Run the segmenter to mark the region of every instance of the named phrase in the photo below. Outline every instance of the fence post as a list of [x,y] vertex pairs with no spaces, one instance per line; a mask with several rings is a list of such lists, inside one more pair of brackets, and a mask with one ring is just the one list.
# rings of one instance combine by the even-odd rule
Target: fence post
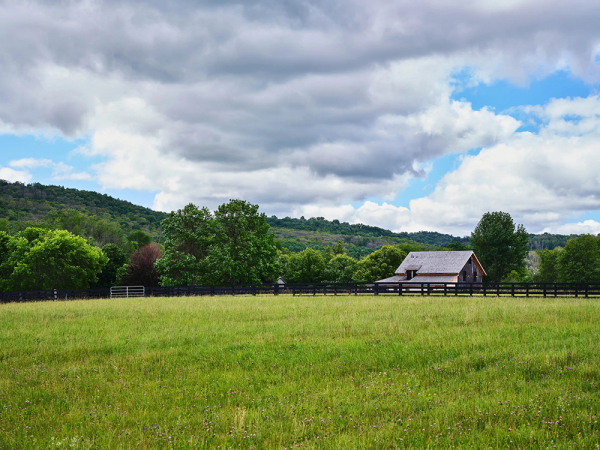
[[473,294],[473,283],[469,283],[469,289],[470,287],[469,292],[470,296],[474,295]]
[[545,282],[543,285],[543,297],[546,298],[547,292],[547,286]]
[[398,295],[401,296],[403,295],[403,285],[402,283],[398,283]]
[[511,296],[514,297],[515,297],[515,283],[512,283],[511,288]]
[[575,296],[577,299],[578,295],[578,285],[576,282],[575,287]]
[[585,283],[585,298],[588,298],[588,283]]
[[485,298],[486,294],[486,288],[487,288],[486,284],[483,283],[483,281],[482,281],[482,285],[483,295]]
[[526,297],[529,297],[529,283],[527,283],[526,286]]
[[377,296],[379,292],[378,291],[378,284],[376,283],[374,283],[373,288],[374,295]]

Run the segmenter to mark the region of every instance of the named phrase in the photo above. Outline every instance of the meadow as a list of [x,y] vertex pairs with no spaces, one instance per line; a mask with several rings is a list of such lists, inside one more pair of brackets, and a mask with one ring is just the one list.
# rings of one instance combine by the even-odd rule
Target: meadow
[[532,448],[585,449],[600,448],[598,417],[600,410],[600,300],[580,298],[540,298],[349,296],[224,296],[216,297],[123,299],[0,305],[0,449],[75,448],[111,449],[130,448],[378,449],[383,448]]

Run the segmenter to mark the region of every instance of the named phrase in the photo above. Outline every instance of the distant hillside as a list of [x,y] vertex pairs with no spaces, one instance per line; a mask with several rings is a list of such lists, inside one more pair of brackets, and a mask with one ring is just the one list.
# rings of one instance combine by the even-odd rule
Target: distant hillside
[[168,214],[156,211],[122,200],[103,194],[91,191],[80,190],[36,183],[26,185],[22,183],[10,183],[0,179],[0,219],[7,219],[11,222],[43,222],[50,213],[61,210],[74,209],[94,218],[106,220],[118,224],[123,231],[128,234],[135,230],[142,230],[154,235],[160,234],[160,223]]
[[347,236],[357,236],[400,239],[400,242],[415,242],[432,246],[443,247],[452,242],[454,242],[465,245],[469,245],[469,238],[465,237],[456,237],[451,235],[434,232],[421,231],[419,232],[403,232],[397,233],[378,227],[361,224],[351,224],[337,220],[329,221],[321,217],[306,219],[303,217],[299,219],[286,217],[282,219],[273,216],[267,219],[268,223],[273,227],[279,229],[289,229],[333,234]]
[[[75,210],[94,220],[110,223],[112,227],[119,228],[127,235],[136,230],[142,230],[157,238],[161,237],[160,223],[168,215],[106,195],[91,191],[80,190],[51,185],[12,183],[0,180],[0,221],[5,218],[9,224],[24,226],[30,223],[41,223],[58,214],[62,211]],[[306,247],[322,250],[338,241],[342,241],[348,253],[355,258],[363,257],[384,245],[403,245],[406,250],[433,250],[442,248],[451,243],[469,246],[469,238],[434,232],[403,232],[397,233],[378,227],[361,224],[351,224],[337,220],[330,221],[321,217],[313,218],[278,218],[274,216],[266,218],[281,245],[293,252],[303,251]],[[540,235],[530,235],[530,246],[531,250],[549,249],[565,245],[568,239],[576,235],[557,235],[545,233]]]

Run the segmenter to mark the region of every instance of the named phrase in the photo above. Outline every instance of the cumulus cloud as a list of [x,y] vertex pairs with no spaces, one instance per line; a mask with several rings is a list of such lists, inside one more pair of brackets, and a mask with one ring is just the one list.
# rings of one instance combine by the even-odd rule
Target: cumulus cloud
[[[52,172],[51,178],[54,180],[91,180],[92,176],[86,172],[75,172],[74,167],[61,162],[56,163],[49,159],[27,158],[24,158],[10,161],[9,164],[12,168],[26,169],[51,168]],[[16,174],[25,174],[24,179],[18,179],[18,181],[29,181],[32,179],[32,175],[27,171],[15,171]]]
[[24,158],[20,159],[11,161],[10,160],[9,165],[14,168],[20,168],[33,169],[41,167],[48,167],[53,165],[52,161],[48,159]]
[[[503,143],[483,148],[478,154],[465,156],[457,169],[446,174],[430,195],[412,200],[408,209],[391,207],[385,203],[379,206],[369,202],[358,208],[344,207],[337,212],[353,223],[363,221],[365,209],[373,219],[370,223],[395,230],[442,230],[462,235],[469,234],[484,212],[499,211],[510,212],[517,223],[525,223],[531,232],[551,231],[560,233],[581,232],[597,233],[594,221],[562,224],[572,217],[588,211],[600,209],[600,175],[596,169],[600,164],[600,97],[553,100],[546,105],[532,110],[545,120],[538,134],[527,132],[516,133]],[[315,213],[327,214],[332,212],[324,208],[316,208]]]
[[591,234],[596,235],[600,233],[600,223],[594,220],[586,220],[582,222],[570,223],[564,224],[557,227],[544,229],[544,232],[563,234],[567,235],[576,234]]
[[[600,75],[596,59],[600,51],[600,4],[582,0],[570,2],[531,0],[450,2],[381,0],[361,1],[310,0],[303,2],[260,0],[143,2],[100,0],[57,2],[33,1],[4,1],[0,7],[0,133],[34,133],[90,140],[78,153],[101,159],[89,171],[78,172],[62,163],[52,166],[55,179],[96,179],[104,187],[156,191],[155,207],[168,210],[193,202],[212,207],[235,196],[259,203],[268,213],[285,214],[322,209],[369,223],[389,224],[390,228],[465,230],[487,208],[510,208],[535,227],[558,223],[566,214],[596,205],[595,181],[589,176],[581,189],[572,182],[580,165],[560,155],[560,149],[573,144],[583,157],[594,145],[595,116],[565,120],[568,107],[582,113],[595,108],[593,99],[570,100],[528,110],[544,123],[539,136],[517,132],[521,123],[508,115],[450,100],[459,83],[490,83],[500,78],[519,83],[563,69],[586,80],[598,80]],[[350,212],[347,205],[379,197],[391,202],[411,177],[425,177],[424,165],[442,155],[466,152],[475,148],[484,148],[477,156],[467,156],[457,171],[446,176],[431,196],[413,201],[408,209],[368,202]],[[32,168],[26,158],[12,168]],[[456,74],[466,69],[469,78],[459,82]],[[557,163],[570,170],[556,173]]]
[[32,177],[31,173],[27,171],[23,171],[15,170],[11,168],[5,167],[0,166],[0,180],[5,180],[11,182],[18,182],[27,183],[31,181]]

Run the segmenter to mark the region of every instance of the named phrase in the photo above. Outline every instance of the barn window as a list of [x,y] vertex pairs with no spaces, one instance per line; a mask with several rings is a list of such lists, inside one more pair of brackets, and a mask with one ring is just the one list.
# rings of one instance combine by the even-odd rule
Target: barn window
[[463,281],[467,281],[467,272],[465,271],[463,271]]

